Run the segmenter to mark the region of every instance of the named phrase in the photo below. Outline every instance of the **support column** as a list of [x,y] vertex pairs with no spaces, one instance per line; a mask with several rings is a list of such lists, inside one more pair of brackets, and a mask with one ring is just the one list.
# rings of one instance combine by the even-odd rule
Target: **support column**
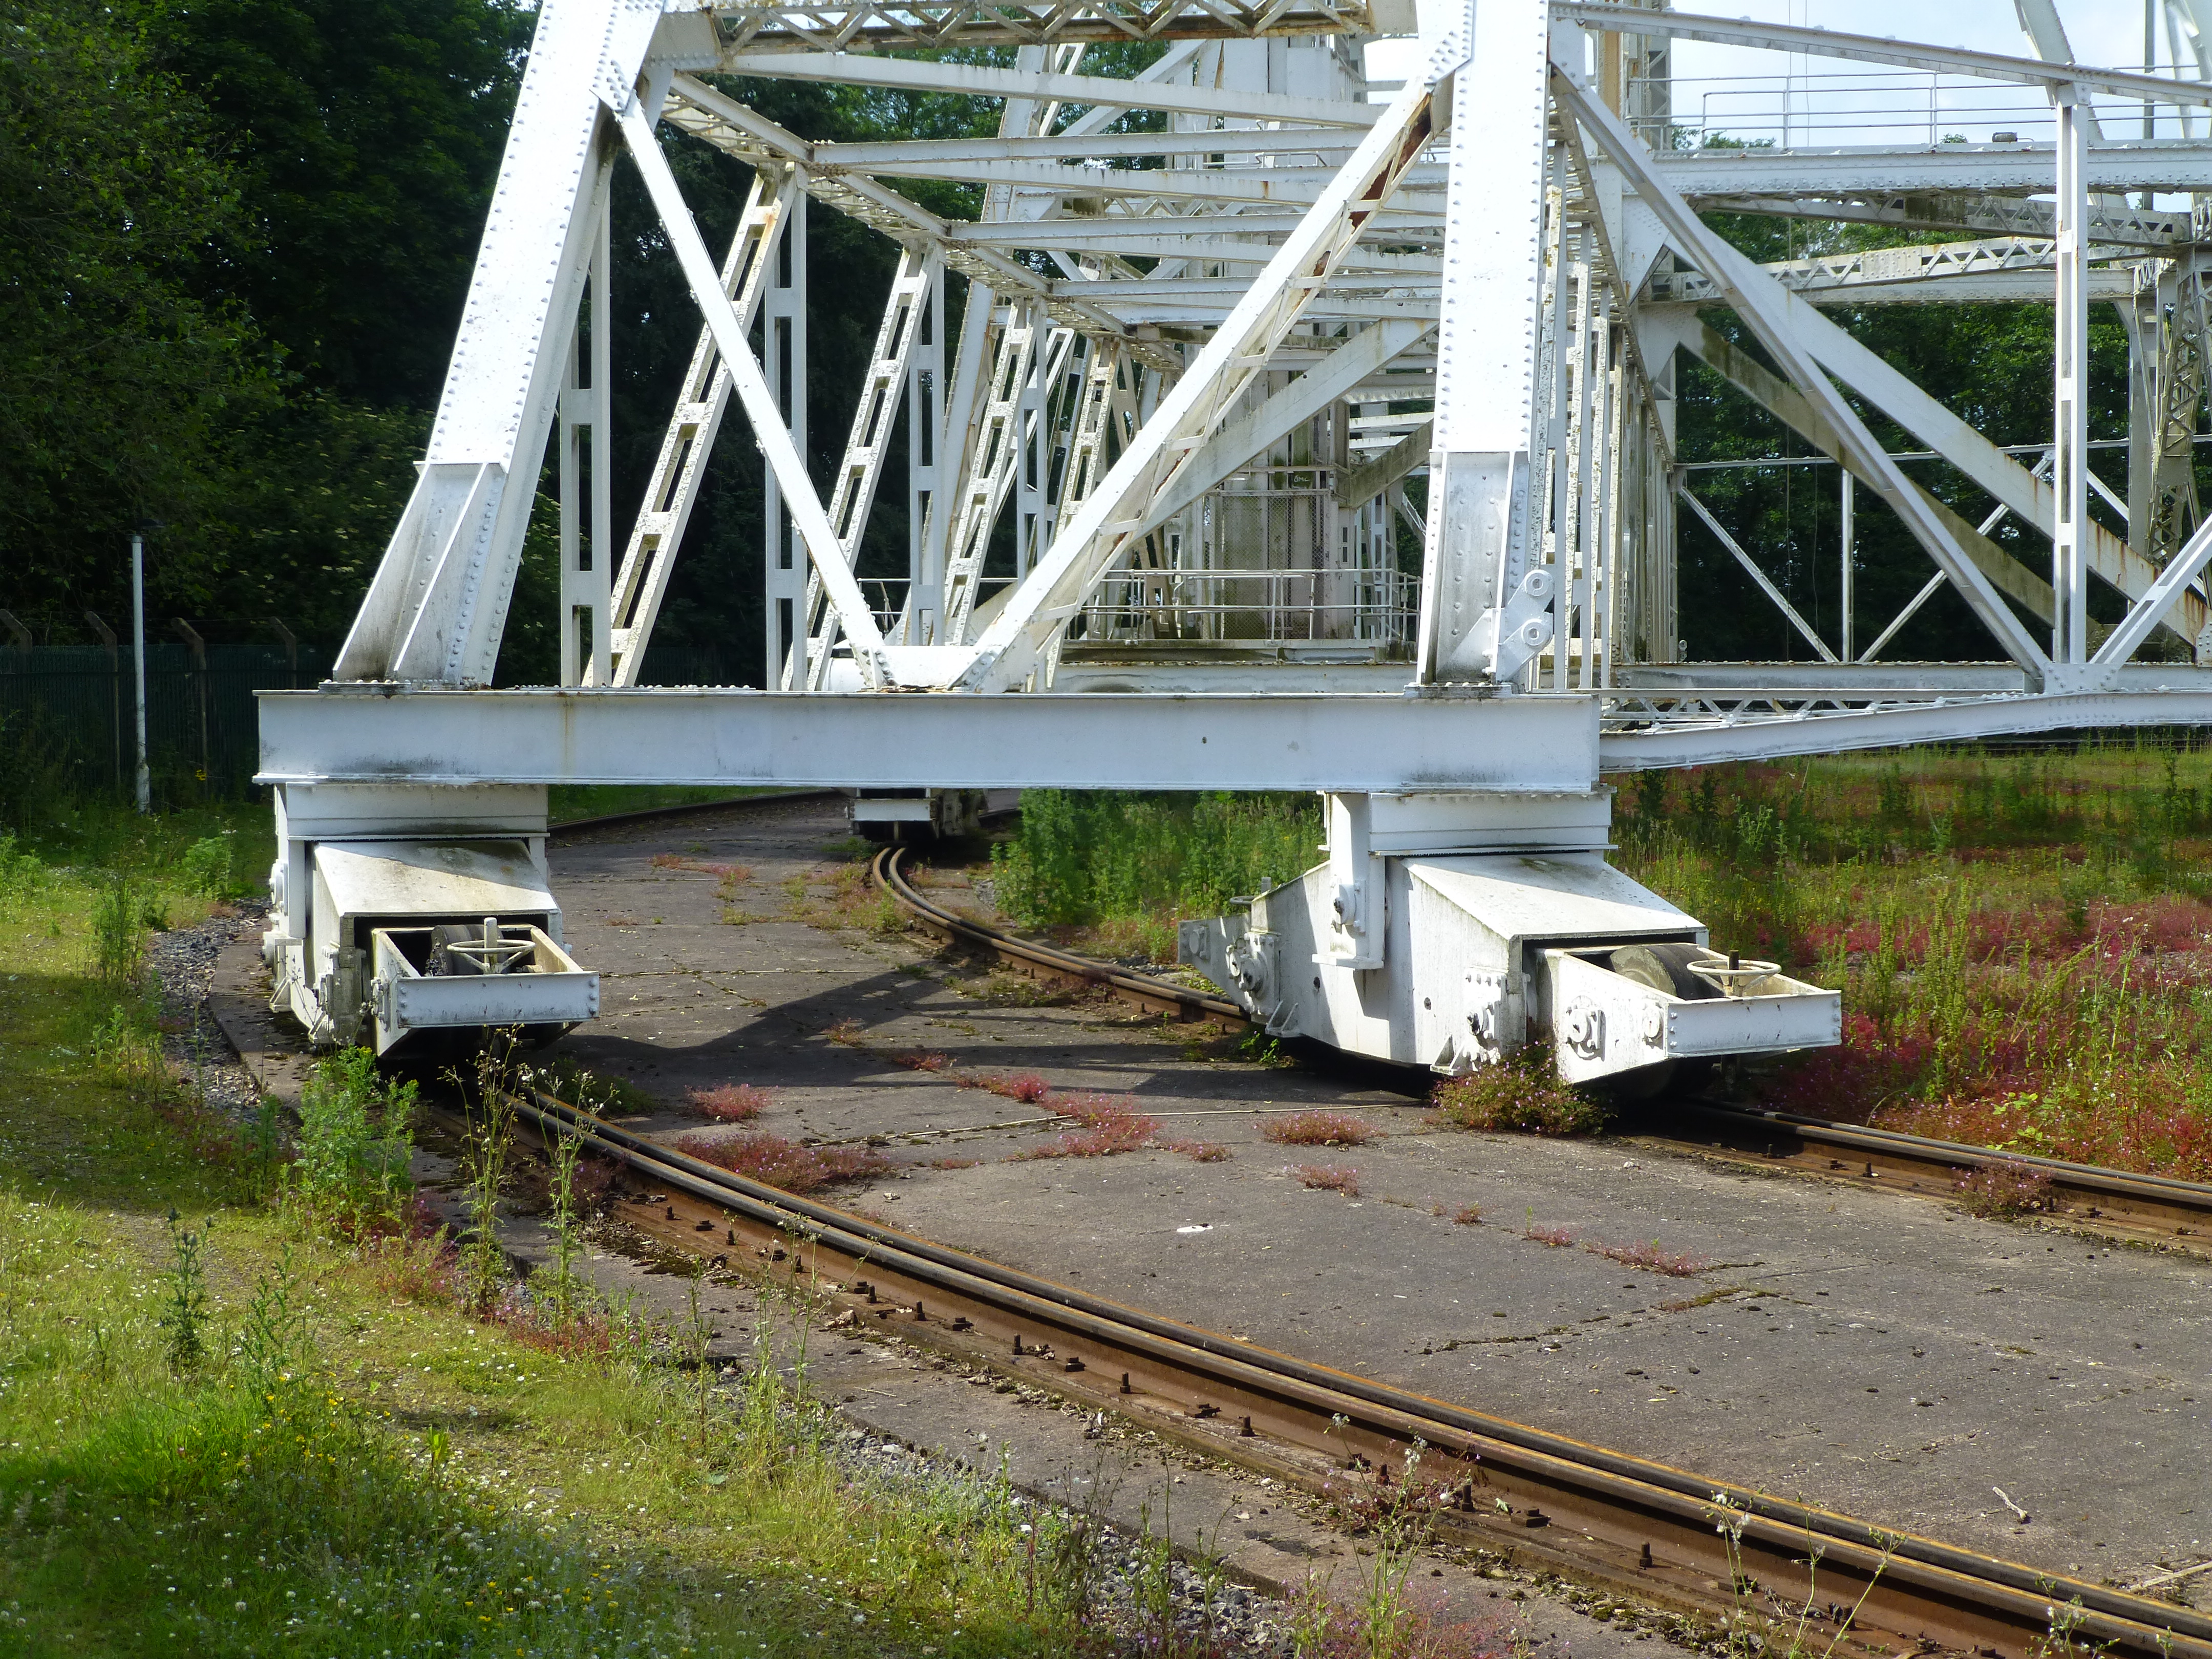
[[1449,200],[1441,286],[1435,427],[1419,652],[1420,680],[1509,680],[1552,637],[1553,573],[1530,561],[1529,498],[1547,139],[1549,6],[1542,3],[1486,10],[1478,31],[1471,10],[1455,21],[1472,49],[1452,78]]
[[560,571],[561,683],[567,686],[611,684],[611,477],[610,415],[611,339],[609,206],[611,195],[603,179],[594,194],[597,204],[588,279],[588,384],[582,376],[583,343],[572,336],[559,406]]
[[[804,197],[795,202],[775,248],[772,270],[762,299],[763,335],[762,368],[794,446],[803,459],[807,453],[806,347],[807,210]],[[807,638],[804,607],[808,562],[797,527],[772,468],[764,468],[764,687],[805,684],[805,664],[789,661],[794,651],[803,655]]]
[[2057,663],[2073,665],[2086,661],[2087,617],[2087,300],[2086,161],[2087,133],[2075,90],[2069,86],[2056,94],[2057,128],[2057,301],[2054,434],[2056,451],[2052,583],[2056,604],[2051,656]]
[[1840,603],[1840,658],[1846,662],[1855,661],[1855,481],[1849,470],[1841,470]]
[[928,616],[922,615],[925,554],[933,513],[940,512],[939,448],[943,408],[944,365],[945,280],[933,283],[909,366],[907,391],[909,519],[908,587],[897,633],[898,643],[921,644],[935,620],[933,600]]

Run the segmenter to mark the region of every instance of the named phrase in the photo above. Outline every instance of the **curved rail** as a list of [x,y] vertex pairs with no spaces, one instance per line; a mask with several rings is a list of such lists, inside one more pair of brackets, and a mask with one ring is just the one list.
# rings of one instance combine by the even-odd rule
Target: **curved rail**
[[1614,1585],[1648,1601],[1803,1635],[1863,1655],[1939,1648],[2010,1659],[2077,1640],[2132,1659],[2212,1659],[2212,1617],[1908,1534],[1443,1402],[1133,1309],[727,1173],[536,1091],[514,1105],[544,1136],[576,1135],[660,1188],[624,1202],[622,1218],[647,1233],[693,1251],[709,1231],[843,1309],[833,1324],[877,1323],[903,1339],[986,1361],[1089,1404],[1115,1409],[1210,1453],[1343,1496],[1347,1477],[1387,1501],[1419,1450],[1423,1495],[1446,1538]]
[[1169,983],[1154,976],[1133,973],[1042,944],[1019,939],[960,917],[930,902],[908,882],[901,868],[906,849],[890,847],[878,854],[872,865],[873,879],[904,913],[925,930],[947,940],[987,951],[1021,973],[1063,983],[1102,987],[1137,1005],[1181,1019],[1210,1019],[1249,1025],[1250,1017],[1235,1002]]
[[[2025,1213],[2046,1215],[2117,1236],[2212,1246],[2212,1185],[2027,1155],[1801,1115],[1695,1100],[1671,1102],[1648,1113],[1633,1138],[1698,1152],[1721,1150],[1750,1154],[1769,1167],[1778,1164],[1829,1179],[1922,1196],[1958,1199],[1965,1178],[1985,1170],[2027,1178],[2007,1201]],[[927,932],[991,953],[1018,970],[1066,983],[1099,986],[1139,1006],[1176,1017],[1249,1024],[1249,1017],[1237,1004],[1000,932],[937,907],[912,886],[899,867],[903,852],[894,848],[875,859],[874,878],[901,909]]]

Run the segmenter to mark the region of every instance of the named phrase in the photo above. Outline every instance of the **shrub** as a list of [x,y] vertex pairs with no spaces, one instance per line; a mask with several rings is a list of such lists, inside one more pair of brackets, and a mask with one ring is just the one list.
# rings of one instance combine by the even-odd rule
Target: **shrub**
[[1085,1125],[1082,1130],[1066,1133],[1041,1146],[1012,1155],[1008,1161],[1109,1156],[1143,1149],[1152,1144],[1159,1126],[1153,1118],[1137,1110],[1127,1098],[1090,1093],[1076,1096],[1047,1097],[1042,1103],[1055,1114]]
[[962,1087],[976,1088],[1026,1104],[1045,1103],[1050,1094],[1049,1085],[1041,1075],[1030,1073],[1016,1074],[975,1073],[963,1076],[958,1080]]
[[44,864],[34,854],[18,848],[13,831],[0,831],[0,904],[30,895],[41,886],[46,872]]
[[702,1115],[725,1122],[744,1122],[755,1120],[773,1103],[771,1091],[751,1085],[727,1084],[704,1090],[688,1090],[686,1098],[693,1109]]
[[1517,1131],[1545,1135],[1576,1135],[1598,1133],[1606,1127],[1609,1115],[1602,1103],[1559,1079],[1545,1051],[1531,1050],[1502,1062],[1478,1066],[1470,1073],[1441,1081],[1432,1092],[1432,1103],[1444,1120],[1463,1128],[1488,1132]]
[[185,884],[191,891],[208,898],[226,897],[234,889],[232,842],[227,835],[198,840],[185,851],[179,862],[179,870]]
[[1350,1147],[1365,1145],[1378,1138],[1382,1132],[1369,1122],[1344,1113],[1315,1109],[1279,1115],[1264,1121],[1262,1136],[1271,1142],[1290,1145]]
[[1212,793],[1192,796],[1032,790],[1024,794],[1020,826],[1013,840],[993,849],[996,899],[1006,914],[1025,927],[1081,926],[1165,913],[1186,915],[1218,913],[1233,896],[1256,892],[1273,880],[1294,876],[1313,864],[1322,830],[1318,808],[1310,796]]
[[396,1220],[410,1188],[409,1169],[413,1150],[410,1126],[418,1092],[415,1082],[392,1083],[380,1077],[368,1049],[353,1048],[320,1061],[302,1095],[296,1158],[288,1175],[293,1190],[312,1205],[331,1207],[346,1222]]
[[1229,1148],[1222,1144],[1197,1140],[1181,1139],[1160,1144],[1161,1149],[1188,1158],[1197,1163],[1211,1163],[1228,1160],[1232,1155]]
[[874,1176],[893,1168],[889,1160],[866,1146],[804,1146],[766,1133],[724,1136],[697,1133],[678,1138],[676,1150],[728,1171],[793,1194],[805,1194],[835,1183]]
[[1293,1171],[1306,1188],[1334,1191],[1348,1197],[1358,1197],[1360,1192],[1358,1172],[1354,1169],[1345,1166],[1321,1165],[1297,1166]]
[[2055,1208],[2051,1176],[2045,1171],[2016,1160],[2002,1159],[1960,1175],[1954,1188],[1964,1206],[1976,1217],[2011,1219],[2025,1213],[2047,1212]]
[[122,986],[135,981],[143,965],[144,955],[144,896],[127,873],[118,872],[108,877],[94,901],[91,931],[96,975],[111,986]]

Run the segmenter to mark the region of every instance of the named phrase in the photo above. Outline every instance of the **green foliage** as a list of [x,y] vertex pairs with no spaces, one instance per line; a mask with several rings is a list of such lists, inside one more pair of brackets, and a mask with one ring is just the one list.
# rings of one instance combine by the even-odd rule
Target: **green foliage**
[[484,200],[497,167],[534,14],[496,0],[154,0],[139,12],[151,62],[204,106],[219,131],[238,197],[252,210],[248,222],[217,228],[206,246],[207,276],[239,297],[295,372],[317,386],[378,406],[425,403],[445,371],[459,307],[481,237]]
[[1502,1062],[1480,1066],[1467,1074],[1443,1080],[1432,1090],[1432,1103],[1445,1120],[1462,1128],[1489,1132],[1513,1131],[1547,1135],[1576,1135],[1598,1133],[1607,1126],[1610,1115],[1602,1102],[1559,1080],[1548,1051],[1531,1048]]
[[143,963],[146,893],[130,873],[118,871],[110,875],[94,899],[92,915],[92,942],[95,974],[106,985],[120,988],[135,981]]
[[1318,806],[1310,798],[1293,795],[1159,795],[1039,790],[1024,792],[1019,832],[1012,842],[994,848],[993,863],[999,906],[1023,926],[1081,926],[1148,915],[1188,915],[1218,913],[1233,898],[1296,877],[1315,862],[1322,830]]
[[220,836],[200,839],[187,848],[179,867],[189,890],[205,897],[223,897],[233,889],[233,861],[231,843],[228,838]]
[[0,909],[35,892],[42,884],[46,872],[42,860],[34,854],[18,846],[16,836],[12,831],[0,830]]
[[206,1356],[204,1328],[207,1319],[205,1276],[202,1258],[205,1231],[196,1232],[183,1227],[179,1212],[173,1208],[166,1218],[172,1258],[166,1276],[165,1300],[157,1321],[165,1334],[168,1362],[172,1371],[183,1372],[196,1369]]
[[291,1188],[313,1209],[325,1210],[349,1224],[374,1224],[395,1218],[410,1188],[408,1168],[413,1152],[410,1124],[416,1101],[416,1085],[411,1081],[392,1082],[377,1073],[374,1057],[366,1048],[346,1049],[320,1062],[302,1095],[295,1159],[288,1172]]

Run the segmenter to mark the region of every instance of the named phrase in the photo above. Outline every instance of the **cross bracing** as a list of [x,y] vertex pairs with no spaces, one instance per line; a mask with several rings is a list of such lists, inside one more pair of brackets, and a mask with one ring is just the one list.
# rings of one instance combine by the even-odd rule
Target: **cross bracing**
[[[721,6],[664,12],[648,0],[548,0],[449,386],[420,483],[340,663],[339,678],[479,684],[489,678],[529,505],[529,477],[557,412],[568,457],[598,419],[607,366],[571,364],[580,303],[602,304],[605,179],[618,148],[632,151],[703,308],[702,333],[646,498],[564,538],[565,678],[581,686],[635,684],[705,464],[734,396],[766,454],[773,564],[793,613],[763,678],[799,693],[1047,691],[1064,661],[1110,642],[1123,685],[1203,684],[1209,656],[1253,641],[1330,647],[1417,684],[1596,698],[1623,756],[1665,731],[1725,726],[1734,754],[1826,747],[1821,723],[1917,732],[1929,698],[1878,654],[1939,592],[1966,601],[1999,665],[1946,701],[2048,702],[2051,717],[2152,696],[2137,654],[2189,655],[2208,622],[2194,456],[2206,389],[2200,197],[2212,197],[2212,94],[2191,57],[2177,76],[2072,64],[2050,0],[2027,0],[2022,50],[2011,54],[1752,25],[1654,6],[1510,0],[1419,9],[1344,5]],[[1834,628],[1786,596],[1771,551],[1711,523],[1677,455],[1677,380],[1697,361],[1847,473],[1865,514],[1891,514],[1929,561],[1912,611]],[[1708,39],[2024,88],[2050,102],[2051,140],[1676,150],[1668,140],[1668,42]],[[890,239],[902,253],[838,471],[809,477],[771,358],[805,313],[767,277],[806,197]],[[2010,459],[1822,311],[2026,301],[2047,309],[2062,349],[2047,458]],[[1743,605],[1775,607],[1806,651],[1851,673],[1806,692],[1703,684],[1680,650],[1680,538],[1718,534],[1746,572]],[[731,94],[724,73],[970,97],[1001,112],[996,137],[833,143],[801,139]],[[2119,309],[2131,344],[2126,488],[2093,475],[2078,357],[2088,307]],[[1923,228],[1919,241],[1760,265],[1735,252],[1700,216],[1711,210]],[[733,249],[707,249],[659,152],[658,127],[690,135],[754,170],[755,195]],[[915,523],[905,574],[860,581],[854,561],[903,421]],[[1364,84],[1358,46],[1376,33],[1418,33],[1417,72],[1388,94]],[[1867,423],[1875,410],[1981,496],[1954,509]],[[1085,63],[1085,46],[1162,42],[1162,55],[1133,77]],[[975,217],[945,217],[907,193],[923,179],[973,187]],[[2138,140],[2097,112],[2166,108],[2183,136]],[[1013,48],[1011,63],[947,61],[953,46]],[[2168,661],[2160,684],[2195,684],[2195,663]],[[1295,652],[1271,684],[1307,690]]]

